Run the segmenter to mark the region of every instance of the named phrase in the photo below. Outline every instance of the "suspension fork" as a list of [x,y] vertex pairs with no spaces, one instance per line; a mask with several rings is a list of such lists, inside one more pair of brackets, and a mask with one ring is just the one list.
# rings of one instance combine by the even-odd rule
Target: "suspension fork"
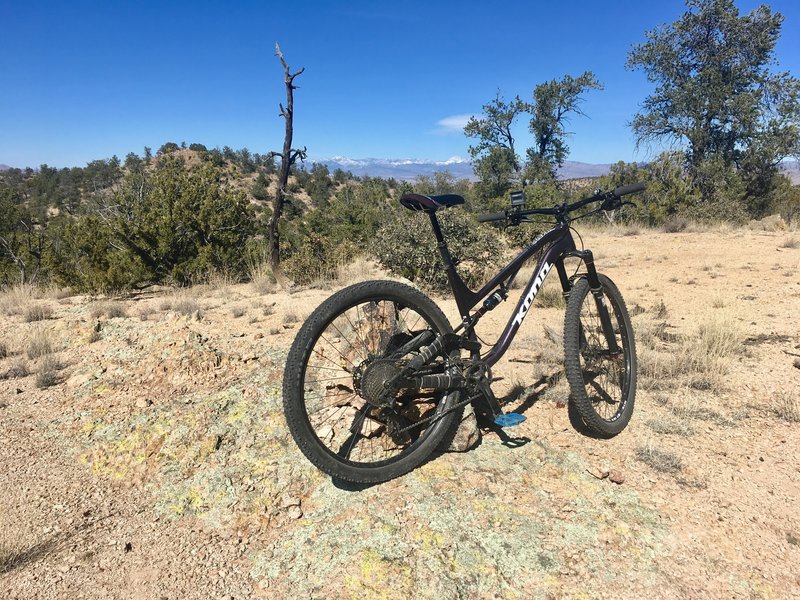
[[[594,298],[600,320],[602,330],[607,342],[609,351],[615,353],[620,351],[610,314],[608,308],[603,290],[595,267],[593,255],[590,250],[577,250],[568,254],[581,258],[586,266],[587,272],[587,279],[590,286],[590,290]],[[564,281],[566,274],[563,265],[563,261],[560,261],[559,275],[562,281],[562,288],[564,285]],[[569,295],[566,291],[564,295]]]

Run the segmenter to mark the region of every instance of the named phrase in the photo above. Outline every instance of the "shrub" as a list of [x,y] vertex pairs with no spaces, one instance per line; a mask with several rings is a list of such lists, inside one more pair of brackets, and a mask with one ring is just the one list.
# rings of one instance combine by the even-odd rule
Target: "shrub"
[[50,354],[53,350],[52,343],[49,334],[44,330],[37,330],[32,336],[30,340],[26,352],[29,359],[35,359]]
[[5,378],[11,379],[27,377],[30,373],[30,369],[26,360],[21,357],[12,362],[5,374]]
[[50,387],[56,384],[58,380],[58,371],[61,367],[61,366],[57,359],[51,355],[48,354],[41,360],[36,378],[36,385],[39,389]]
[[178,300],[172,307],[171,303],[167,309],[172,308],[177,312],[186,316],[190,316],[199,310],[198,302],[193,298],[186,297]]
[[[447,279],[430,225],[427,219],[417,214],[400,214],[387,222],[378,232],[373,245],[373,251],[378,261],[393,274],[410,279],[422,287],[441,292],[449,289]],[[486,271],[494,265],[501,253],[501,246],[496,233],[488,227],[479,225],[463,212],[449,211],[438,215],[454,264],[467,284],[474,287],[483,281]]]
[[657,471],[675,474],[681,471],[683,467],[680,457],[671,452],[659,450],[650,445],[643,447],[636,448],[635,455],[638,460],[646,464]]
[[49,306],[39,305],[30,305],[25,311],[23,319],[27,322],[34,322],[44,320],[50,318],[52,315],[52,310]]
[[8,288],[0,293],[0,310],[8,315],[23,314],[36,295],[37,289],[30,285],[19,284]]
[[92,318],[96,319],[104,315],[109,319],[116,318],[125,317],[126,315],[124,308],[120,303],[112,302],[106,302],[95,305],[90,312]]
[[672,216],[664,222],[663,227],[664,232],[669,233],[676,233],[684,231],[688,227],[689,223],[687,219],[683,217],[679,216]]
[[226,181],[223,171],[206,162],[189,170],[173,156],[165,154],[154,171],[128,173],[117,190],[107,197],[99,197],[86,215],[64,225],[54,236],[54,269],[59,282],[80,291],[109,291],[127,289],[146,283],[172,282],[187,285],[214,271],[226,271],[237,277],[244,272],[244,249],[246,240],[254,230],[253,212],[244,193],[233,189]]
[[777,416],[786,421],[794,423],[800,422],[800,400],[793,393],[783,390],[775,394],[775,406],[773,411]]
[[306,238],[282,264],[286,273],[294,282],[301,284],[333,280],[337,278],[340,267],[355,256],[357,249],[353,244],[346,241],[338,244],[332,240],[310,233]]

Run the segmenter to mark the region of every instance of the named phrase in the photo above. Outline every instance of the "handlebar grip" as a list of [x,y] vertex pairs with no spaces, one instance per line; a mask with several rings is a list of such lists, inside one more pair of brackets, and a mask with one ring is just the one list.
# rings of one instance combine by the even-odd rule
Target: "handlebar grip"
[[504,212],[481,215],[477,217],[478,222],[487,222],[503,220],[507,219],[507,214],[504,210]]
[[640,183],[631,184],[623,186],[619,186],[612,191],[612,194],[618,198],[622,196],[639,192],[645,190],[647,186],[644,182],[638,182]]

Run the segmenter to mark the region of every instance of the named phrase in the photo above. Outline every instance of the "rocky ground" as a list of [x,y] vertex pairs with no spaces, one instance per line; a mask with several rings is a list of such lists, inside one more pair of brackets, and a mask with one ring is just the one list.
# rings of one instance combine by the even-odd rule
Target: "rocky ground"
[[[515,344],[495,370],[495,391],[529,419],[504,435],[485,431],[480,445],[465,453],[446,453],[398,480],[365,489],[346,486],[321,474],[305,460],[290,439],[282,417],[280,384],[286,352],[301,322],[332,290],[308,288],[278,295],[262,284],[202,286],[182,291],[160,290],[120,299],[29,297],[18,290],[0,297],[0,590],[9,598],[434,598],[777,598],[800,597],[800,367],[800,237],[793,233],[735,230],[669,234],[629,228],[583,234],[601,269],[618,283],[635,318],[641,382],[630,428],[612,440],[597,440],[577,432],[569,422],[559,347],[562,316],[557,294],[541,293]],[[514,307],[506,302],[481,326],[484,339],[499,331]]]

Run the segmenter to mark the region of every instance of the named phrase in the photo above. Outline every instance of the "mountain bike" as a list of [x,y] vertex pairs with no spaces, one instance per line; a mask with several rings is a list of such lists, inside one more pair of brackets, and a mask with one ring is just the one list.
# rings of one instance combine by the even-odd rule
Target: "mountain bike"
[[[575,247],[570,221],[595,212],[615,210],[625,204],[621,197],[646,189],[644,184],[633,184],[605,192],[598,190],[589,198],[548,208],[524,209],[524,192],[515,192],[508,210],[479,217],[480,222],[502,222],[511,226],[532,222],[531,216],[552,217],[553,227],[538,237],[477,291],[468,288],[453,264],[436,212],[464,203],[462,196],[406,194],[400,200],[402,206],[428,215],[461,320],[454,329],[439,307],[421,291],[396,281],[372,281],[355,284],[332,295],[313,311],[299,331],[288,355],[283,382],[284,411],[290,432],[303,454],[322,471],[341,480],[357,483],[378,483],[403,475],[425,462],[437,448],[446,449],[453,439],[465,405],[478,402],[498,427],[511,427],[526,419],[521,413],[504,413],[491,388],[491,368],[510,347],[547,275],[555,268],[566,302],[564,329],[564,369],[570,389],[570,402],[592,434],[608,438],[622,431],[631,419],[636,391],[636,357],[633,328],[622,295],[610,278],[596,271],[592,251]],[[511,285],[524,263],[538,252],[542,254],[509,320],[496,342],[485,353],[474,329],[481,318],[507,298]],[[575,257],[586,269],[569,277],[564,260]],[[572,213],[595,202],[600,205],[589,213],[571,217]]]

